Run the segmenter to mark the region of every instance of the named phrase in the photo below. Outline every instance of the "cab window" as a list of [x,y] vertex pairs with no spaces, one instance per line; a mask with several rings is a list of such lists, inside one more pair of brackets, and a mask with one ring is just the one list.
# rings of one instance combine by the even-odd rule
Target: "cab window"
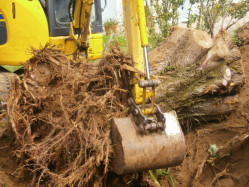
[[6,43],[7,43],[7,29],[5,20],[3,15],[0,11],[0,45],[2,45]]
[[70,0],[55,0],[55,16],[56,24],[61,27],[68,27],[70,21],[68,11],[68,7]]

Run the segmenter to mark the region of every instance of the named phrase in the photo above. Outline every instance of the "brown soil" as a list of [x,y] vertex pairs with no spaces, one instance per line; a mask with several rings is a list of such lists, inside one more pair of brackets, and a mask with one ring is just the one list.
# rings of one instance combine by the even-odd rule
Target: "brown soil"
[[249,22],[246,23],[238,29],[238,37],[241,44],[242,45],[248,45],[249,43]]
[[[205,124],[200,124],[197,126],[193,126],[190,124],[185,128],[185,133],[187,149],[187,153],[184,161],[181,166],[171,168],[170,173],[174,181],[175,186],[249,186],[249,164],[248,160],[249,150],[249,70],[249,46],[243,46],[241,49],[243,63],[245,74],[247,80],[241,91],[239,99],[239,103],[236,111],[229,116],[228,115],[226,120],[219,123]],[[13,133],[5,133],[0,140],[0,187],[5,186],[27,186],[24,181],[26,181],[25,176],[23,181],[17,181],[13,174],[17,168],[17,162],[12,155],[16,147],[15,141],[13,139]],[[212,159],[208,151],[210,145],[216,144],[219,149],[218,156]],[[168,176],[163,175],[158,177],[161,186],[172,186]],[[144,173],[143,181],[152,186],[156,186],[154,182],[148,173]],[[125,181],[127,187],[133,179],[130,175]],[[6,127],[0,126],[0,137],[3,131],[6,131]],[[113,182],[111,186],[116,186],[117,183]],[[137,179],[141,176],[133,176]],[[137,182],[132,185],[138,186]]]
[[110,128],[109,122],[111,117],[124,117],[126,113],[126,104],[128,93],[128,81],[133,69],[131,59],[128,55],[124,55],[119,48],[112,46],[109,53],[98,64],[89,62],[80,63],[69,59],[59,50],[47,46],[39,50],[33,50],[34,56],[23,66],[24,72],[20,78],[15,80],[10,93],[7,103],[7,114],[13,130],[17,146],[14,150],[18,161],[18,169],[15,173],[18,178],[32,181],[32,185],[47,186],[98,186],[104,183],[105,178],[109,165],[109,159],[112,154],[112,149],[111,142],[109,138]]
[[[249,164],[248,160],[249,150],[249,74],[249,46],[245,46],[240,48],[242,55],[243,65],[245,73],[246,79],[247,80],[240,93],[238,106],[236,111],[229,116],[228,115],[226,120],[219,123],[205,124],[200,124],[194,127],[189,124],[189,126],[185,128],[185,134],[187,149],[187,153],[182,165],[175,168],[171,168],[170,173],[174,181],[175,186],[222,186],[226,187],[231,186],[249,186]],[[213,161],[208,151],[209,146],[215,144],[219,147],[218,155]],[[162,186],[172,186],[172,184],[167,176],[159,176],[159,180]],[[153,184],[151,178],[147,175],[146,180]]]
[[14,142],[14,135],[11,129],[0,124],[0,138],[1,136],[0,143],[0,187],[7,187],[18,186],[23,187],[28,186],[26,182],[24,181],[17,180],[17,178],[13,176],[15,172],[18,164],[14,155],[15,148],[17,147]]

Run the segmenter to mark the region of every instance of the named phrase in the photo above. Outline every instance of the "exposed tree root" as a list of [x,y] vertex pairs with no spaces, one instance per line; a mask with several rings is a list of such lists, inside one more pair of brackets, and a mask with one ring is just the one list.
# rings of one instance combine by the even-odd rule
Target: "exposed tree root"
[[17,173],[21,176],[29,174],[33,179],[33,183],[43,186],[101,186],[106,173],[109,169],[109,160],[113,152],[109,135],[109,120],[113,117],[119,117],[124,115],[126,101],[127,97],[129,81],[132,71],[136,71],[132,66],[132,62],[130,57],[125,55],[117,48],[113,47],[108,55],[99,64],[87,63],[78,63],[69,59],[60,51],[47,46],[40,50],[33,50],[34,56],[24,65],[24,73],[20,80],[16,79],[15,87],[11,92],[7,107],[8,114],[20,146],[15,155],[20,159],[20,167]]
[[240,135],[238,135],[233,138],[227,143],[223,146],[219,148],[218,154],[219,156],[212,159],[212,163],[209,162],[211,161],[207,161],[210,159],[210,155],[207,154],[199,165],[196,171],[196,173],[192,182],[191,185],[193,185],[197,184],[201,177],[205,169],[205,167],[208,163],[214,170],[214,173],[216,169],[217,170],[221,171],[217,175],[215,172],[215,176],[210,184],[211,187],[216,181],[217,181],[219,185],[219,178],[226,177],[231,177],[229,178],[235,179],[229,172],[229,162],[226,166],[222,171],[216,167],[215,165],[221,160],[225,157],[230,155],[230,152],[232,152],[240,148],[243,144],[249,140],[249,135],[247,131]]
[[231,174],[227,173],[229,171],[228,166],[229,168],[229,164],[227,164],[224,170],[217,174],[215,176],[210,185],[211,187],[217,180],[218,182],[219,178],[228,176],[229,177],[233,178]]

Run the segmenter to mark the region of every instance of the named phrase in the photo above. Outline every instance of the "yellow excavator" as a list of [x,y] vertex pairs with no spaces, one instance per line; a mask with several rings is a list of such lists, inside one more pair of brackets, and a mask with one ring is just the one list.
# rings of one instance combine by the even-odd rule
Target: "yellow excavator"
[[[163,113],[158,106],[154,103],[155,97],[155,91],[160,82],[155,76],[150,75],[149,62],[147,51],[148,42],[144,4],[144,0],[123,0],[123,10],[128,52],[132,57],[134,63],[134,67],[143,72],[147,72],[145,77],[136,73],[130,81],[133,97],[127,101],[131,116],[124,118],[115,118],[112,120],[111,137],[115,153],[111,166],[112,171],[120,175],[135,172],[153,169],[164,168],[181,164],[185,155],[185,140],[175,112]],[[19,66],[31,57],[29,51],[31,47],[38,48],[47,44],[54,45],[61,50],[71,58],[78,59],[76,58],[100,59],[103,55],[102,15],[101,0],[0,0],[0,65],[7,70],[11,66]],[[5,80],[0,81],[1,85],[0,90],[8,90],[10,85],[7,74],[0,73],[5,76]]]

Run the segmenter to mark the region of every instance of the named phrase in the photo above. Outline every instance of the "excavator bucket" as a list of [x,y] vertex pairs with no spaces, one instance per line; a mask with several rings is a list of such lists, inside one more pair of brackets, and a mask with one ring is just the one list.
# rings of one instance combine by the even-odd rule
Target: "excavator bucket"
[[185,139],[178,121],[176,113],[173,111],[169,113],[163,113],[166,120],[166,127],[163,131],[159,132],[155,132],[147,134],[143,134],[139,133],[138,128],[135,123],[132,117],[120,118],[114,118],[112,125],[112,141],[114,148],[115,155],[112,161],[112,171],[119,175],[126,174],[133,172],[145,171],[147,170],[163,168],[174,166],[181,164],[184,158],[186,150],[185,147]]

